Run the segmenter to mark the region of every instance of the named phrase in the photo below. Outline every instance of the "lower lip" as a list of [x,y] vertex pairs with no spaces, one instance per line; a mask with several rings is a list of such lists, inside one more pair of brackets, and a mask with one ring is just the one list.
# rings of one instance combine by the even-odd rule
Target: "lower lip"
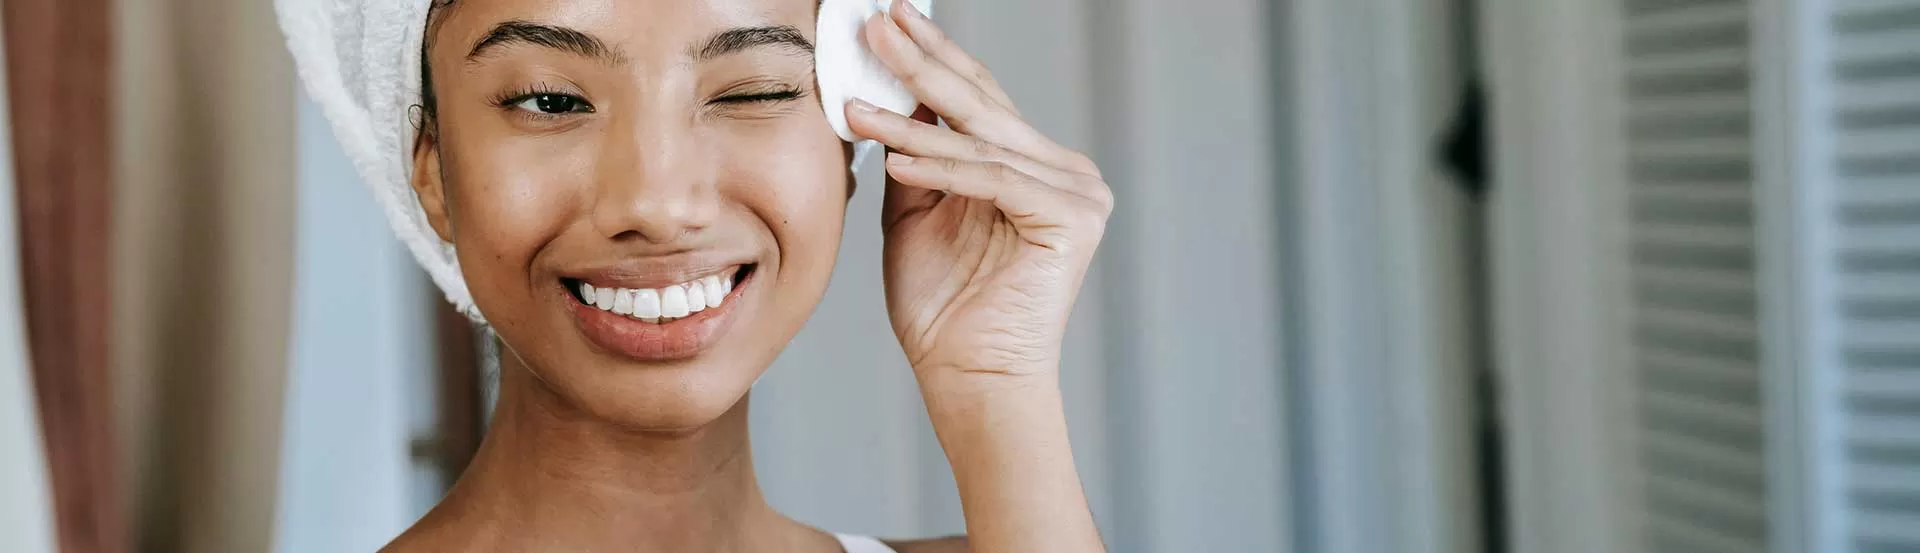
[[563,290],[563,294],[570,303],[586,339],[604,349],[642,362],[660,362],[690,359],[709,349],[725,334],[733,318],[733,312],[751,283],[753,274],[737,284],[718,308],[710,308],[667,323],[649,323],[584,304]]

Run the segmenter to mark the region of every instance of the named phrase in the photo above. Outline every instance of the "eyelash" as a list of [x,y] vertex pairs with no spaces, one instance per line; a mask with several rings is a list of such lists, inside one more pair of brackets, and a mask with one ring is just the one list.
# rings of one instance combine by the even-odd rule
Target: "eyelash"
[[569,115],[573,113],[557,113],[553,114],[527,111],[518,109],[518,105],[527,101],[543,96],[555,96],[571,98],[585,107],[587,113],[594,111],[593,104],[578,94],[564,91],[550,85],[542,84],[536,84],[525,88],[515,89],[498,95],[491,99],[491,103],[501,109],[518,112],[522,115],[535,118],[554,118]]
[[803,91],[791,88],[784,88],[760,93],[726,96],[716,99],[714,103],[727,104],[777,103],[800,99],[806,95]]

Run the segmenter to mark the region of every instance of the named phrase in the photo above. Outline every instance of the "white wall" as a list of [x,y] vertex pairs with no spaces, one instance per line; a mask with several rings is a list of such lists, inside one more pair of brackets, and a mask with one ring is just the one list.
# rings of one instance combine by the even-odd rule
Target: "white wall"
[[1632,494],[1634,480],[1621,478],[1622,462],[1639,456],[1619,430],[1628,411],[1611,409],[1625,376],[1619,308],[1626,302],[1623,237],[1615,225],[1626,220],[1617,183],[1627,182],[1614,123],[1621,119],[1616,96],[1621,90],[1616,56],[1625,49],[1611,37],[1621,36],[1616,3],[1578,0],[1486,0],[1479,14],[1483,62],[1488,71],[1495,169],[1489,228],[1504,433],[1508,542],[1513,552],[1592,553],[1633,551],[1640,543],[1635,529],[1618,518],[1621,496]]
[[[0,155],[0,491],[0,531],[0,536],[5,536],[10,550],[25,553],[54,552],[50,495],[43,444],[28,357],[21,291],[15,197],[11,155]],[[0,152],[11,152],[10,125],[4,109],[0,109]],[[0,80],[0,106],[7,105],[4,82]]]
[[417,468],[408,455],[411,436],[430,436],[434,413],[432,380],[434,338],[430,308],[437,299],[422,273],[393,236],[379,207],[363,187],[316,107],[303,97],[298,105],[298,220],[294,310],[275,549],[284,553],[374,551],[400,533],[440,497],[440,477],[428,468]]
[[1298,345],[1291,359],[1296,380],[1287,401],[1295,431],[1291,452],[1298,457],[1295,549],[1322,552],[1468,552],[1481,550],[1471,393],[1476,368],[1471,199],[1439,168],[1440,141],[1460,99],[1466,69],[1460,65],[1458,17],[1449,3],[1412,0],[1297,0],[1286,4],[1279,46],[1289,140],[1282,148],[1286,238],[1299,254],[1287,258],[1293,279],[1287,314]]

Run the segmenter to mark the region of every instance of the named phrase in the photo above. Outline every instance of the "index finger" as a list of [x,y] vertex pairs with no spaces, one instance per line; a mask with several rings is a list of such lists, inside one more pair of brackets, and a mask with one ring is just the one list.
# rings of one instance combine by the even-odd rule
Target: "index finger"
[[878,58],[907,85],[908,89],[928,107],[932,109],[956,131],[977,137],[1044,162],[1078,170],[1077,154],[1047,138],[989,96],[984,90],[962,77],[951,68],[933,58],[889,17],[874,17],[868,21],[865,31],[872,49]]
[[882,63],[908,87],[921,102],[931,108],[956,130],[997,141],[1014,138],[1021,122],[979,88],[945,65],[935,60],[889,17],[875,16],[865,25],[865,34],[872,50]]
[[896,24],[933,58],[970,81],[1010,113],[1020,115],[1017,107],[984,64],[963,49],[947,35],[923,12],[907,0],[892,0],[894,4],[889,13]]
[[[881,220],[883,230],[891,230],[894,224],[909,215],[934,207],[945,196],[942,192],[903,185],[889,171],[885,176]],[[936,124],[937,118],[930,109],[920,106],[910,118],[924,123]],[[891,146],[886,146],[883,158],[890,158],[898,151]]]

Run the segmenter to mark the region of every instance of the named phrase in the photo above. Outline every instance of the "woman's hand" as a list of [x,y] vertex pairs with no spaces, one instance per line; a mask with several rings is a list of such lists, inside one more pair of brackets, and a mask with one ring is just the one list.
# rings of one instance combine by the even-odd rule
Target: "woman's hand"
[[[887,182],[883,212],[886,297],[892,326],[922,384],[961,389],[1035,385],[1055,386],[1066,322],[1112,208],[1112,196],[1097,167],[1087,157],[1053,142],[1026,123],[983,65],[961,49],[906,0],[896,0],[890,16],[875,16],[865,30],[871,48],[926,106],[912,119],[856,101],[847,110],[854,132],[887,145]],[[951,128],[929,124],[935,114]]]
[[[1048,139],[1023,121],[985,68],[904,0],[895,0],[889,17],[873,17],[864,29],[871,48],[926,106],[912,119],[856,102],[846,108],[853,131],[889,147],[883,217],[886,296],[891,323],[915,371],[938,438],[954,471],[973,552],[1103,552],[1074,464],[1058,385],[1058,367],[1067,319],[1112,208],[1112,195],[1091,160]],[[937,115],[950,129],[931,124]]]

